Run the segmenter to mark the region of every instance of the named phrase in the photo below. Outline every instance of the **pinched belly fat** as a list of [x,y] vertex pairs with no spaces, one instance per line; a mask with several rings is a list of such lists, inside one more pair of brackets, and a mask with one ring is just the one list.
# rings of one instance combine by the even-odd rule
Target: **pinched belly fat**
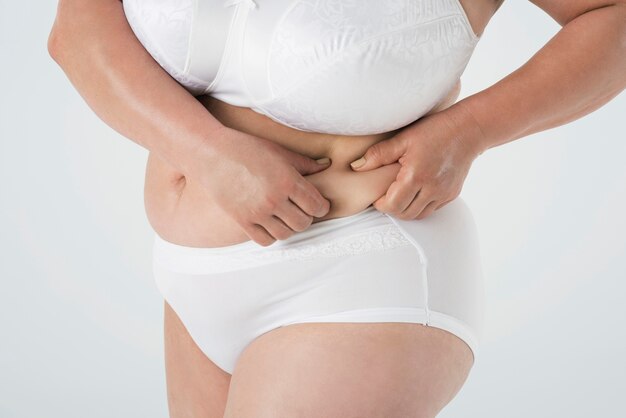
[[[250,109],[230,105],[207,96],[199,99],[218,120],[226,126],[274,141],[296,152],[318,159],[320,152],[332,160],[331,166],[320,172],[305,176],[330,202],[330,210],[324,217],[314,218],[313,222],[348,216],[363,210],[383,195],[395,179],[400,167],[399,162],[364,172],[354,172],[348,164],[363,155],[371,145],[395,135],[398,131],[368,136],[340,136],[298,131],[280,124]],[[165,240],[179,245],[211,248],[233,245],[250,239],[234,220],[220,209],[204,189],[192,179],[186,178],[169,163],[151,152],[148,158],[145,180],[144,199],[147,217],[154,231]],[[455,102],[460,90],[460,82],[450,96],[445,98],[431,113],[442,110]]]
[[[162,176],[168,163],[151,153],[149,158],[146,178],[145,197],[146,212],[151,226],[163,239],[176,244],[195,247],[218,247],[230,245],[250,240],[244,231],[225,213],[214,203],[206,191],[191,179]],[[343,159],[331,156],[332,166],[323,171],[305,176],[330,202],[330,210],[324,217],[314,218],[314,222],[351,215],[364,209],[384,194],[397,175],[401,164],[396,163],[365,172],[353,172],[348,164],[358,157]],[[170,176],[177,172],[170,168]]]

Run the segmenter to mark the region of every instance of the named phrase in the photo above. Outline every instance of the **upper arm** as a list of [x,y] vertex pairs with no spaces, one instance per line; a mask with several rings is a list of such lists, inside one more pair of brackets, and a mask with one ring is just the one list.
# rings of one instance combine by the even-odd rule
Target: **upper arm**
[[562,26],[563,26],[575,18],[589,11],[600,8],[614,5],[619,3],[626,4],[626,0],[556,0],[529,0],[534,4],[543,10]]
[[123,9],[123,4],[121,0],[58,0],[56,15],[48,36],[47,48],[50,56],[58,63],[73,52],[79,51],[83,52],[100,50],[96,42],[104,42],[112,36],[122,33],[126,28],[128,33],[132,33],[125,16]]
[[84,30],[96,23],[107,22],[112,19],[119,18],[119,13],[122,9],[122,0],[58,0],[55,18],[49,37],[49,44],[54,44],[55,39],[61,37],[66,37],[60,33],[72,33],[77,30]]

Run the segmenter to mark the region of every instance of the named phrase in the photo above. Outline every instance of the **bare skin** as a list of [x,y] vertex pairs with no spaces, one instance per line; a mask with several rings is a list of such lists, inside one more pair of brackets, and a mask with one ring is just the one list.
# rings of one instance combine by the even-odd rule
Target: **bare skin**
[[[222,371],[201,353],[167,303],[165,307],[165,347],[169,406],[173,418],[191,417],[288,416],[370,416],[431,418],[457,394],[472,366],[471,352],[458,337],[441,330],[416,324],[386,323],[358,324],[296,324],[268,332],[246,348],[232,376]],[[246,129],[258,129],[235,120],[246,112],[203,99],[205,106],[189,96],[160,69],[131,35],[116,0],[60,0],[59,11],[48,49],[95,112],[113,128],[151,150],[157,150],[172,166],[146,173],[146,189],[160,183],[162,192],[155,197],[146,194],[152,224],[175,242],[193,244],[192,234],[177,232],[177,225],[185,225],[181,219],[170,222],[166,215],[183,208],[193,211],[195,203],[202,203],[203,196],[180,182],[203,134],[212,131],[215,124],[206,109],[219,113],[222,122]],[[469,135],[478,148],[484,150],[577,119],[600,107],[624,89],[626,61],[623,42],[626,2],[598,0],[532,0],[565,28],[525,65],[496,84],[453,105],[466,118],[458,126],[482,133]],[[336,181],[325,184],[321,175],[308,177],[333,198],[336,207],[343,208],[336,216],[349,214],[354,200],[367,202],[370,196],[357,193],[355,200],[345,199],[346,190],[332,189],[334,183],[347,179],[350,193],[361,188],[370,191],[360,177],[346,177],[340,147],[346,156],[369,140],[381,148],[401,135],[387,141],[377,138],[329,138],[322,140],[307,136],[305,155],[327,152],[342,162],[326,175]],[[476,33],[480,34],[501,2],[460,0]],[[420,181],[428,180],[420,168],[425,154],[433,159],[446,150],[421,149],[424,141],[403,140],[402,147],[409,147],[418,158],[406,158],[400,170],[410,167]],[[262,135],[287,147],[305,146],[296,139],[300,133],[266,125]],[[367,152],[368,169],[376,170],[399,156],[392,146],[378,153]],[[421,133],[428,132],[435,143],[450,132],[440,132],[433,123],[422,125]],[[230,245],[243,237],[234,233],[232,242],[223,241],[224,231],[212,230],[216,239],[206,246]],[[398,198],[384,202],[381,207],[396,213],[402,206]],[[198,219],[198,223],[209,222],[213,215]],[[189,233],[199,224],[187,223]],[[206,244],[205,237],[199,237],[197,243]],[[384,178],[390,173],[379,171]],[[195,196],[198,201],[184,199]]]
[[[388,323],[356,324],[311,323],[292,325],[268,332],[252,342],[242,354],[232,376],[215,366],[206,366],[210,361],[197,354],[187,364],[176,361],[195,351],[183,327],[165,329],[170,341],[186,341],[169,350],[168,384],[172,417],[298,417],[339,416],[434,418],[458,392],[464,383],[473,364],[471,353],[457,337],[444,331],[418,324]],[[600,107],[621,92],[626,84],[622,69],[626,64],[619,40],[624,31],[623,18],[626,14],[626,2],[581,1],[569,3],[546,0],[535,0],[535,4],[543,9],[565,28],[524,66],[489,89],[469,97],[464,106],[476,121],[483,135],[476,138],[484,150],[579,118]],[[477,34],[485,28],[469,1],[462,1]],[[182,395],[198,385],[207,389],[199,395],[183,400]],[[590,48],[580,49],[580,32],[588,34]],[[186,380],[198,366],[206,372],[202,377]],[[165,319],[177,317],[166,303]],[[577,73],[570,72],[572,61],[576,62]],[[604,63],[602,74],[598,73],[598,62]],[[490,16],[481,20],[486,25]]]
[[[444,407],[459,391],[466,379],[473,363],[472,353],[464,342],[447,331],[418,324],[396,323],[350,324],[296,324],[270,332],[254,341],[243,354],[232,376],[213,364],[197,347],[174,311],[165,303],[165,344],[168,397],[171,417],[324,416],[360,416],[411,417],[417,411],[432,414]],[[314,219],[312,223],[352,214],[365,208],[384,194],[397,175],[399,164],[392,164],[362,173],[352,171],[349,164],[373,144],[393,136],[397,131],[361,137],[346,137],[298,131],[280,124],[247,108],[233,106],[205,95],[200,101],[224,125],[269,139],[297,152],[316,158],[321,155],[331,158],[332,166],[307,177],[332,204],[327,215]],[[227,222],[200,187],[152,152],[147,164],[145,198],[147,212],[151,222],[165,240],[183,245],[205,247],[227,246],[250,239],[237,225]],[[313,403],[308,415],[295,415],[291,412],[274,415],[260,407],[264,399],[282,394],[290,399]],[[497,8],[490,1],[472,2],[462,1],[475,33],[480,35]],[[296,385],[288,395],[277,389],[302,374],[311,376],[311,386]],[[445,109],[455,102],[460,92],[460,79],[456,87],[430,114]],[[315,360],[306,371],[297,354],[316,346]],[[309,398],[321,386],[331,394],[341,388],[342,394],[335,399],[318,392],[319,399]],[[262,376],[267,368],[274,370],[271,382],[253,376]],[[386,382],[382,385],[354,386],[357,381]],[[367,365],[373,356],[381,361],[375,370]],[[332,380],[318,367],[323,364],[325,370],[333,370]],[[398,347],[397,353],[390,354],[388,346]],[[352,334],[354,339],[345,339],[346,332]],[[384,405],[395,405],[393,410],[385,409]],[[288,350],[275,350],[278,344]],[[360,405],[363,410],[357,412],[354,405]],[[353,358],[354,362],[346,363],[345,358]]]
[[[351,170],[349,163],[363,154],[370,145],[392,136],[393,132],[370,136],[350,137],[334,136],[298,131],[280,124],[247,108],[233,106],[206,95],[200,100],[218,120],[228,127],[269,139],[299,153],[313,157],[320,155],[331,158],[331,166],[321,172],[304,176],[309,181],[331,202],[329,211],[325,216],[313,218],[313,223],[329,219],[350,215],[364,209],[383,194],[397,175],[399,165],[390,164],[368,172],[358,173]],[[202,187],[183,175],[156,154],[150,153],[147,164],[145,187],[145,205],[149,220],[155,231],[164,239],[177,244],[196,247],[220,247],[246,241],[250,239],[241,228],[222,214],[220,207],[215,204]]]
[[[331,159],[332,166],[322,171],[305,177],[331,202],[329,211],[324,217],[315,217],[312,223],[350,215],[364,209],[383,195],[397,176],[400,164],[392,164],[365,172],[354,172],[349,164],[364,153],[371,145],[393,136],[398,130],[375,135],[353,136],[332,135],[299,131],[280,124],[248,108],[237,107],[208,96],[198,98],[212,115],[225,126],[273,141],[289,149],[312,158],[327,157]],[[145,204],[147,215],[152,227],[163,239],[181,245],[197,247],[221,247],[250,240],[249,236],[231,219],[224,215],[201,185],[197,184],[156,153],[151,151],[147,162],[145,188]],[[480,35],[497,8],[492,0],[471,1],[463,0],[462,4],[467,14],[474,32]],[[460,79],[453,90],[427,115],[447,108],[455,102],[460,92],[461,84]]]

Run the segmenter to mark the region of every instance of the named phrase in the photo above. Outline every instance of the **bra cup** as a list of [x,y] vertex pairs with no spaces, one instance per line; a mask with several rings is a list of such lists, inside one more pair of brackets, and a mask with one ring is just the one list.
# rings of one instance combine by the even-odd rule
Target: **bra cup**
[[249,3],[239,3],[234,7],[225,7],[223,0],[124,0],[123,7],[129,24],[143,46],[169,74],[194,95],[209,94],[217,99],[237,106],[248,107],[284,125],[305,131],[345,135],[365,135],[391,131],[411,123],[430,111],[452,91],[468,63],[478,41],[458,0],[255,0],[258,7],[248,8]]
[[435,107],[454,87],[468,63],[476,44],[468,32],[455,0],[369,0],[349,1],[323,0],[302,0],[280,5],[283,11],[277,15],[266,9],[267,16],[272,16],[274,30],[268,35],[266,18],[262,13],[265,4],[248,16],[241,55],[242,82],[246,85],[253,109],[281,123],[300,130],[332,134],[365,135],[391,131],[411,123]]
[[266,115],[300,130],[349,135],[365,135],[391,131],[413,122],[436,106],[455,86],[466,66],[472,53],[471,45],[459,43],[447,47],[441,36],[456,38],[452,31],[442,31],[439,23],[428,28],[422,27],[409,29],[376,39],[351,50],[329,64],[321,65],[282,91],[274,99],[256,104]]

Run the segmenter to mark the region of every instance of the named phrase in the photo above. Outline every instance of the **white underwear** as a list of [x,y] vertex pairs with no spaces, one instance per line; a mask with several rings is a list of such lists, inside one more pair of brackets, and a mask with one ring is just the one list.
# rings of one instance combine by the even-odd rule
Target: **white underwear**
[[482,335],[484,288],[476,228],[471,212],[463,200],[459,197],[424,219],[405,221],[377,211],[373,206],[353,215],[314,223],[306,230],[264,247],[251,240],[230,246],[211,248],[187,247],[165,241],[156,233],[153,251],[153,266],[157,287],[184,324],[192,338],[205,355],[220,368],[231,374],[241,353],[254,339],[271,330],[290,324],[312,322],[410,322],[440,328],[457,336],[468,345],[476,360]]

